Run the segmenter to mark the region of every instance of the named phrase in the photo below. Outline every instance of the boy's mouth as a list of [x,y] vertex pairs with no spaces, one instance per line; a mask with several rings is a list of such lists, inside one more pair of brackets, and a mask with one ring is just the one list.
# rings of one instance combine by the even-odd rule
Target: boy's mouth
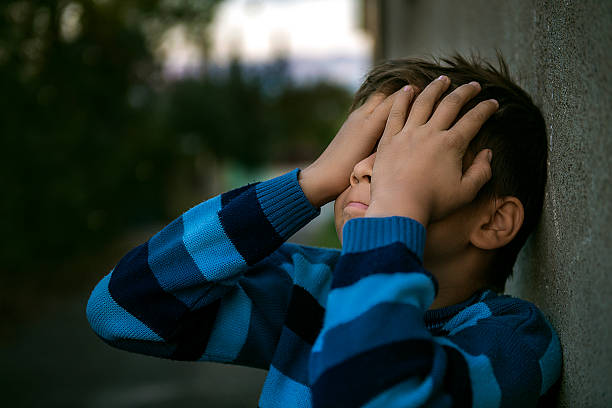
[[361,209],[367,210],[369,206],[361,202],[354,201],[350,201],[346,206],[347,207],[353,207]]

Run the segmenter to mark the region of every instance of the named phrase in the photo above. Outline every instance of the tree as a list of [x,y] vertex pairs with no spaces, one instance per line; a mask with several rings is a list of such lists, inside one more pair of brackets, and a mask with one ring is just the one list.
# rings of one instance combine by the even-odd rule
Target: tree
[[[290,81],[288,62],[281,58],[251,75],[239,59],[235,59],[225,75],[215,76],[205,70],[200,76],[167,81],[154,51],[165,31],[181,23],[195,40],[204,38],[218,1],[156,0],[110,1],[76,0],[68,3],[48,0],[21,0],[0,4],[0,97],[2,156],[0,163],[0,181],[4,197],[0,202],[5,240],[0,250],[3,261],[0,286],[6,293],[23,286],[30,296],[32,281],[50,282],[65,261],[80,254],[95,253],[111,240],[138,226],[167,222],[186,208],[167,208],[180,183],[186,192],[207,174],[194,164],[202,157],[210,154],[219,160],[233,160],[253,168],[265,162],[315,159],[339,128],[351,101],[346,89],[322,82],[298,87]],[[0,293],[0,301],[11,303]]]
[[164,118],[156,115],[155,96],[161,69],[151,50],[166,29],[179,21],[189,27],[193,35],[203,35],[219,1],[158,0],[108,1],[77,0],[69,2],[45,0],[19,0],[0,4],[0,88],[3,94],[0,99],[2,147],[3,158],[0,162],[0,181],[7,199],[1,200],[0,208],[5,216],[3,224],[7,241],[0,250],[5,270],[31,269],[40,260],[59,259],[102,242],[124,226],[163,217],[163,195],[164,177],[176,154],[173,141],[164,127]]

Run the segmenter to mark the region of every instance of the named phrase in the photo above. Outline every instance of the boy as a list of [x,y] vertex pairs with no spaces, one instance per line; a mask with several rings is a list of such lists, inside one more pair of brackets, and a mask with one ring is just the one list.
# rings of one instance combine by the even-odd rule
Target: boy
[[[269,369],[259,402],[261,407],[316,407],[499,406],[536,405],[559,377],[561,356],[557,336],[534,304],[498,294],[489,288],[502,289],[520,247],[537,222],[541,210],[546,170],[546,139],[543,118],[528,96],[508,79],[507,69],[500,57],[500,71],[483,62],[456,57],[442,64],[408,59],[390,61],[373,69],[356,95],[351,114],[329,146],[313,164],[261,183],[252,184],[218,195],[187,211],[148,241],[129,252],[95,288],[86,309],[91,326],[106,343],[131,351],[180,360],[217,361]],[[336,226],[343,251],[290,244],[284,241],[318,214],[320,205],[335,199]]]

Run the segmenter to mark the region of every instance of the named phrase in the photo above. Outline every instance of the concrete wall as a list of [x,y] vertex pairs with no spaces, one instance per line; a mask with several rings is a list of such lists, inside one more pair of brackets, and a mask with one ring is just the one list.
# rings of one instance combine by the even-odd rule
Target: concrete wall
[[378,0],[381,11],[381,26],[382,55],[386,58],[478,50],[485,56],[493,56],[496,47],[502,51],[520,82],[542,108],[549,132],[549,179],[543,220],[520,257],[513,280],[508,284],[508,292],[530,300],[540,306],[559,333],[564,352],[564,365],[558,405],[564,407],[612,407],[612,342],[610,317],[612,313],[612,169],[612,0],[565,1],[419,0]]

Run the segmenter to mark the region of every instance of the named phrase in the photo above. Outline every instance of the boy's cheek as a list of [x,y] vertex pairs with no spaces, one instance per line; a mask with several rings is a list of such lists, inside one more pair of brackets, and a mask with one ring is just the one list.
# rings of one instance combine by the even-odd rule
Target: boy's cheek
[[338,238],[342,245],[342,227],[346,221],[344,212],[344,208],[346,205],[346,198],[350,187],[349,187],[339,195],[336,199],[334,203],[334,210],[335,226]]

